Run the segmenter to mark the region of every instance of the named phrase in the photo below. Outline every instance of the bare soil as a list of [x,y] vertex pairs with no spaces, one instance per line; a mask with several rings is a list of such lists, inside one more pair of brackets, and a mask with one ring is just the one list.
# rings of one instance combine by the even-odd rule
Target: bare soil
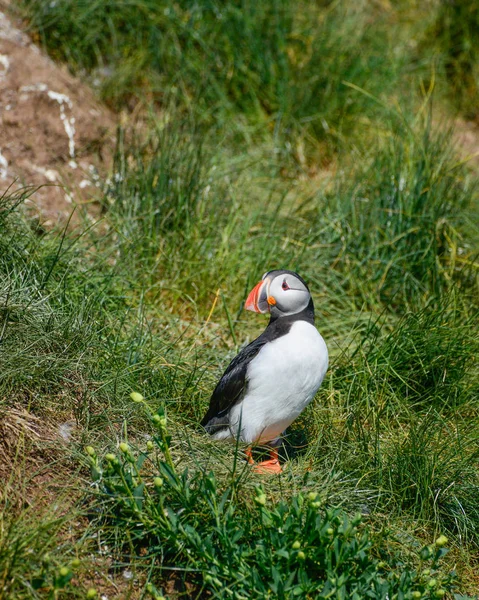
[[98,193],[96,186],[99,172],[105,171],[111,160],[116,117],[97,101],[92,90],[84,83],[70,74],[65,67],[56,64],[46,56],[12,20],[6,11],[8,3],[0,1],[0,193],[5,192],[11,184],[17,187],[26,185],[41,186],[28,200],[30,210],[40,215],[43,223],[48,226],[64,220],[71,212],[75,203],[93,203]]

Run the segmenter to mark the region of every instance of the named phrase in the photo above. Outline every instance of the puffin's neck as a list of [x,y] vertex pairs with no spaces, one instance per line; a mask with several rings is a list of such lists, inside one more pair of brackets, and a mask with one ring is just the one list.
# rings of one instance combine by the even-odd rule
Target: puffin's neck
[[314,305],[311,297],[310,300],[306,308],[299,312],[294,314],[288,315],[275,315],[271,314],[270,320],[267,328],[273,327],[274,328],[278,326],[278,325],[282,325],[290,327],[294,322],[299,321],[305,321],[313,325],[315,320]]

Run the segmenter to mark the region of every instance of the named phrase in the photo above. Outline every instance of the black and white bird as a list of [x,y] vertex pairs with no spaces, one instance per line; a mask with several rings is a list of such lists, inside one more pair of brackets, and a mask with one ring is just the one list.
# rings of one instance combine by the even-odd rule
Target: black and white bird
[[[306,282],[297,273],[287,270],[273,270],[266,273],[250,293],[246,301],[245,309],[261,313],[270,313],[269,324],[261,335],[247,346],[232,360],[213,392],[208,410],[201,423],[214,439],[240,440],[250,445],[268,443],[272,448],[270,460],[259,463],[257,471],[281,472],[276,448],[285,429],[292,423],[311,401],[322,383],[328,366],[328,352],[326,344],[314,324],[314,304]],[[253,462],[250,448],[247,453],[249,463]]]

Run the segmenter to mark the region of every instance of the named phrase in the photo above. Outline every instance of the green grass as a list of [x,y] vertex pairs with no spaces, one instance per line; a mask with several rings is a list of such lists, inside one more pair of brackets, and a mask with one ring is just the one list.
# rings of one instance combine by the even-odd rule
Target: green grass
[[[27,443],[3,446],[9,485],[3,493],[0,517],[0,581],[5,598],[84,597],[89,587],[105,592],[109,568],[120,597],[249,597],[308,598],[330,590],[334,597],[385,598],[442,597],[435,592],[475,594],[479,532],[477,446],[479,431],[477,352],[477,175],[460,157],[454,141],[454,123],[438,123],[449,106],[450,78],[423,40],[449,8],[433,1],[429,11],[402,1],[394,7],[347,3],[229,2],[22,2],[21,4],[31,29],[53,56],[91,79],[100,78],[103,98],[118,109],[145,106],[139,128],[132,121],[119,131],[111,173],[105,174],[99,198],[103,216],[94,224],[83,214],[74,226],[48,231],[23,216],[21,204],[34,189],[4,194],[0,203],[0,411],[6,418],[23,409],[53,435],[41,444],[26,425],[21,434]],[[261,333],[266,321],[243,312],[245,295],[267,268],[297,269],[313,290],[318,326],[330,348],[331,364],[326,381],[312,404],[289,430],[282,453],[287,466],[281,478],[263,479],[249,472],[235,447],[212,443],[198,426],[217,379],[241,346]],[[42,508],[50,498],[27,472],[31,447],[35,447],[35,472],[55,474],[69,496],[59,495],[57,515]],[[61,442],[57,427],[72,420],[77,424],[71,439]],[[168,457],[164,430],[151,419],[157,411],[168,414]],[[444,532],[449,539],[447,555],[432,544]],[[447,26],[468,29],[471,23],[459,14]],[[148,409],[130,400],[131,391],[144,393]],[[128,584],[122,574],[125,569],[135,574]]]
[[[42,597],[55,598],[67,588],[72,597],[84,597],[81,592],[77,595],[71,581],[81,564],[75,553],[75,547],[65,535],[68,519],[73,516],[77,517],[77,512],[74,508],[68,518],[52,510],[25,509],[14,516],[10,515],[7,506],[1,505],[0,510],[0,564],[2,568],[0,576],[0,587],[3,597],[24,599]],[[0,498],[3,504],[4,498]]]
[[331,160],[331,151],[341,146],[344,138],[375,114],[375,102],[346,86],[345,82],[352,83],[383,99],[402,78],[407,79],[405,64],[410,53],[407,47],[410,31],[397,27],[394,13],[368,3],[292,3],[281,0],[260,3],[240,0],[232,2],[202,1],[172,3],[147,1],[77,2],[62,0],[53,4],[26,1],[22,3],[31,26],[54,57],[66,60],[75,71],[87,71],[100,87],[102,96],[117,109],[145,97],[163,106],[168,98],[184,110],[193,111],[200,120],[220,129],[227,127],[241,137],[253,135],[255,139],[264,139],[265,133],[274,133],[286,155],[292,155],[303,166],[311,150],[322,162]]
[[479,27],[479,8],[475,2],[468,0],[462,0],[452,3],[442,2],[436,20],[431,30],[431,37],[441,58],[442,67],[448,84],[452,103],[468,119],[478,119],[477,99],[479,88],[478,55]]

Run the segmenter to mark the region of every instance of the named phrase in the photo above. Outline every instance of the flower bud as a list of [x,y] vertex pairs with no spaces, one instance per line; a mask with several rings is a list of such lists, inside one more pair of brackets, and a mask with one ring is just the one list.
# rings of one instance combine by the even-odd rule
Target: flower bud
[[420,599],[422,596],[421,592],[416,590],[412,592],[412,598],[415,599]]
[[105,456],[105,458],[107,461],[112,463],[116,461],[116,457],[115,455],[111,453],[107,453]]
[[300,542],[297,540],[292,544],[292,548],[295,550],[298,550],[301,546]]
[[164,482],[164,480],[160,477],[155,477],[154,480],[154,486],[159,489],[160,488],[163,486]]
[[312,502],[311,505],[312,508],[317,509],[321,507],[321,502],[317,501],[316,502]]
[[327,534],[329,535],[333,535],[334,531],[332,528],[328,528],[326,531]]
[[303,551],[299,551],[297,555],[298,559],[301,560],[305,560],[306,556],[304,552]]
[[148,440],[146,446],[147,447],[147,451],[151,452],[154,448],[154,443],[150,440]]
[[67,567],[61,567],[59,573],[61,577],[67,577],[70,573],[70,569]]
[[97,591],[93,588],[89,588],[86,594],[86,599],[88,600],[92,600],[96,598],[97,596]]
[[430,588],[434,588],[437,584],[437,580],[435,579],[431,579],[427,582],[427,586]]
[[130,398],[135,402],[143,402],[144,398],[141,393],[136,392],[132,392],[130,395]]
[[265,506],[266,502],[266,498],[265,494],[259,494],[254,499],[257,504],[261,506]]
[[441,535],[436,539],[435,544],[437,547],[441,547],[445,546],[448,542],[448,538],[444,535]]
[[92,457],[96,455],[95,450],[92,446],[86,446],[85,450],[88,455]]
[[307,496],[308,500],[312,502],[315,501],[318,495],[317,492],[309,492]]
[[125,454],[129,452],[129,447],[127,443],[123,442],[119,444],[119,450]]
[[81,561],[77,558],[76,558],[72,560],[71,565],[72,568],[76,569],[81,565]]
[[438,598],[443,598],[445,596],[446,592],[443,588],[436,590],[436,592],[434,594],[435,597]]

